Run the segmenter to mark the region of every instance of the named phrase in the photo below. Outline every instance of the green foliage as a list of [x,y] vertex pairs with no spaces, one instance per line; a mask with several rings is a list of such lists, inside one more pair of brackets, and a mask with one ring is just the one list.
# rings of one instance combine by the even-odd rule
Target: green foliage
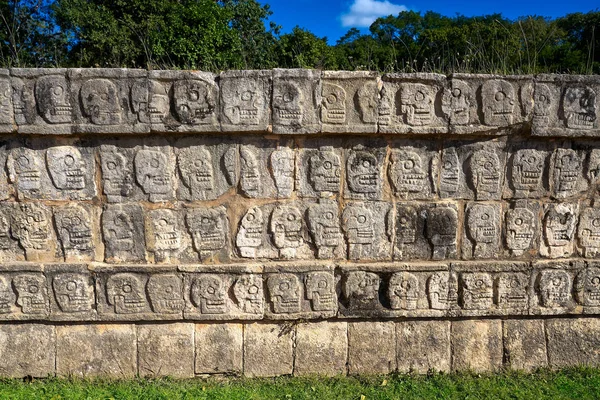
[[221,399],[225,400],[272,399],[310,400],[315,399],[372,400],[395,399],[556,399],[596,399],[600,397],[600,373],[599,369],[582,368],[557,371],[540,371],[533,374],[510,372],[492,375],[452,374],[433,374],[429,376],[397,375],[388,376],[319,378],[289,378],[217,381],[187,380],[183,381],[163,380],[93,381],[51,379],[26,383],[15,380],[0,381],[0,397],[15,400],[39,398],[79,400],[90,399],[142,399],[146,400],[171,399]]

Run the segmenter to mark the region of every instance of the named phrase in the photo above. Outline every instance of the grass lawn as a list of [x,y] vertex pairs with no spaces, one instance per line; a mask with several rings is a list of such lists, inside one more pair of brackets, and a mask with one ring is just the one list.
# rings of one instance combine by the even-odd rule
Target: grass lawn
[[361,400],[384,399],[585,399],[600,399],[600,369],[578,368],[555,372],[543,370],[530,375],[511,372],[493,375],[451,374],[436,374],[429,376],[395,375],[378,377],[346,378],[342,377],[325,379],[315,378],[237,379],[225,381],[209,380],[165,380],[95,381],[56,379],[46,379],[29,381],[15,380],[0,380],[0,399],[142,399],[146,400],[163,399],[283,399],[352,399]]

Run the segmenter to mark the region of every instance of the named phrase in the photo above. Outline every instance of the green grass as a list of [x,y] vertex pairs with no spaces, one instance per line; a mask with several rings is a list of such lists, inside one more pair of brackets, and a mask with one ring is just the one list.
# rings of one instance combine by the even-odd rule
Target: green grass
[[578,368],[554,372],[545,370],[530,374],[510,372],[493,375],[455,374],[435,374],[428,376],[396,375],[358,378],[313,378],[235,379],[224,381],[198,379],[179,381],[163,379],[159,380],[101,381],[46,379],[29,381],[15,380],[0,380],[0,399],[142,399],[146,400],[165,399],[213,399],[217,400],[254,399],[349,399],[364,400],[387,399],[576,399],[600,399],[600,369]]

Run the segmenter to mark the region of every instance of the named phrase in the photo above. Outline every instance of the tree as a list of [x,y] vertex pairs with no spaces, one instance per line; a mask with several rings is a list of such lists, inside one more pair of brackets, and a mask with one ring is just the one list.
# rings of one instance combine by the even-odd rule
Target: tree
[[291,32],[280,36],[277,47],[278,65],[284,68],[308,68],[335,69],[335,59],[328,44],[326,38],[319,38],[310,32],[297,26]]

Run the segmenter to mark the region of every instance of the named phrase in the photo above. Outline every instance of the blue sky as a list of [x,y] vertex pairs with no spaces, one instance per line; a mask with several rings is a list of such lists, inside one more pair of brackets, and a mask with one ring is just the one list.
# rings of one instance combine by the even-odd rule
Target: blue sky
[[282,26],[284,33],[290,31],[296,25],[307,29],[320,37],[326,36],[332,45],[353,26],[364,29],[366,33],[371,21],[380,16],[395,14],[405,9],[424,12],[430,10],[450,17],[460,13],[467,16],[491,14],[498,12],[511,19],[526,15],[539,15],[549,17],[556,17],[575,12],[586,12],[600,8],[600,2],[596,0],[468,0],[464,1],[448,0],[428,0],[416,2],[415,0],[258,0],[263,4],[270,4],[273,13],[271,20]]

